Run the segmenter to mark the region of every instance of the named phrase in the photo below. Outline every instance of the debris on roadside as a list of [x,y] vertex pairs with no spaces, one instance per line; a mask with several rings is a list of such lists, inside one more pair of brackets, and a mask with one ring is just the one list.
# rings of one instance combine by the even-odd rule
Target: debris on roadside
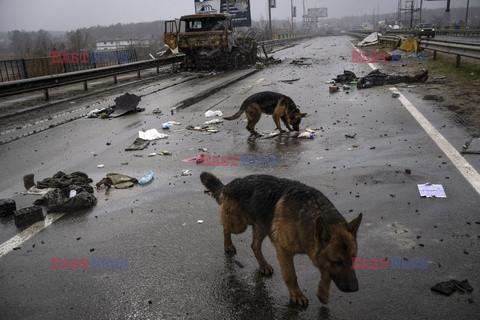
[[204,155],[198,155],[198,156],[192,158],[188,158],[181,161],[185,162],[194,163],[199,164],[204,162]]
[[373,45],[378,44],[379,40],[378,35],[379,37],[379,33],[377,32],[373,32],[357,44],[357,46],[361,47]]
[[315,132],[313,130],[307,129],[298,134],[298,138],[313,139],[314,139],[315,135]]
[[134,94],[126,93],[114,99],[115,103],[115,105],[114,112],[109,116],[114,117],[118,117],[129,113],[140,112],[146,110],[143,108],[139,108],[137,107],[140,101],[141,101],[141,97],[138,96]]
[[106,166],[102,164],[99,164],[98,166],[97,164],[97,168],[103,168]]
[[468,154],[475,154],[479,155],[480,153],[480,138],[476,138],[471,141],[467,141],[462,147],[461,155]]
[[295,82],[300,80],[300,78],[295,78],[297,79],[283,80],[279,80],[279,82],[281,82],[289,84],[293,84]]
[[201,131],[203,131],[211,133],[215,133],[219,132],[217,129],[217,128],[210,126],[194,126],[190,125],[186,127],[186,130]]
[[124,150],[127,151],[137,151],[145,149],[150,143],[150,141],[148,140],[143,139],[139,138],[136,138],[134,142],[128,147]]
[[102,178],[96,185],[97,190],[99,190],[104,184],[106,187],[106,193],[107,195],[109,191],[112,186],[116,189],[125,189],[133,187],[133,186],[139,182],[136,178],[131,177],[127,175],[116,173],[108,173],[105,178]]
[[158,130],[156,129],[150,129],[146,131],[139,131],[139,138],[145,140],[149,140],[149,141],[153,140],[162,139],[168,138],[168,135],[163,133],[158,132]]
[[[41,198],[35,201],[34,205],[46,206],[47,212],[57,212],[61,211],[68,212],[72,212],[96,205],[97,201],[96,197],[93,195],[94,189],[89,184],[93,182],[85,173],[79,172],[75,172],[69,175],[62,172],[59,172],[52,177],[37,182],[37,188],[56,188],[48,192]],[[76,193],[73,197],[69,197],[73,189]]]
[[141,185],[145,185],[149,183],[153,180],[154,175],[152,171],[149,171],[148,173],[139,180],[138,179],[138,184]]
[[356,137],[356,133],[352,134],[345,134],[345,137],[350,139],[354,139]]
[[164,156],[171,155],[173,154],[169,151],[165,150],[162,151],[160,151],[159,154]]
[[27,191],[28,190],[36,185],[34,181],[34,174],[27,174],[23,176],[24,186]]
[[183,170],[181,176],[191,176],[192,174],[192,170]]
[[431,287],[431,290],[437,292],[441,293],[448,296],[455,292],[456,291],[463,293],[466,291],[470,293],[473,291],[473,287],[468,283],[468,280],[460,281],[452,279],[448,281],[440,282]]
[[4,217],[13,214],[16,210],[16,202],[12,199],[0,199],[0,217]]
[[309,62],[306,62],[307,59],[311,59],[309,58],[301,58],[297,60],[293,60],[290,64],[294,65],[303,66],[309,66],[313,64]]
[[42,221],[45,219],[42,208],[38,206],[30,206],[32,207],[23,208],[15,211],[14,214],[14,223],[17,228],[20,228],[29,226],[37,222]]
[[332,93],[338,92],[338,87],[339,86],[333,85],[329,87],[329,92]]
[[204,123],[207,125],[216,124],[223,123],[223,120],[221,119],[216,118],[211,120],[210,120]]
[[343,74],[338,74],[336,78],[332,78],[333,81],[337,83],[346,84],[359,78],[353,72],[345,69]]
[[104,108],[96,109],[92,110],[87,113],[87,118],[100,118],[102,119],[119,117],[127,114],[137,112],[141,112],[145,110],[144,108],[139,108],[137,107],[141,99],[140,97],[133,94],[127,93],[114,99],[115,105]]
[[440,184],[436,184],[426,183],[424,184],[418,184],[418,189],[421,197],[432,198],[445,198],[447,197],[444,190],[442,185]]
[[398,92],[393,92],[392,94],[392,98],[396,98],[400,97],[400,93]]
[[223,116],[223,113],[219,110],[214,111],[210,110],[209,110],[205,113],[205,117],[219,117]]

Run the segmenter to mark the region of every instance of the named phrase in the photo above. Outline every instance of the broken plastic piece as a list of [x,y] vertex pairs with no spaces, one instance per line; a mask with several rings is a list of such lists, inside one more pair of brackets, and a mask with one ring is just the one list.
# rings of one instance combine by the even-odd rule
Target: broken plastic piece
[[145,185],[151,182],[153,178],[154,175],[152,171],[149,171],[145,176],[141,178],[138,182],[139,185]]
[[210,110],[209,110],[205,113],[205,117],[219,117],[223,116],[223,113],[219,110],[214,111]]
[[156,129],[151,129],[144,132],[143,131],[139,131],[139,138],[146,140],[150,140],[163,139],[168,138],[168,135],[163,133],[158,132],[158,130]]

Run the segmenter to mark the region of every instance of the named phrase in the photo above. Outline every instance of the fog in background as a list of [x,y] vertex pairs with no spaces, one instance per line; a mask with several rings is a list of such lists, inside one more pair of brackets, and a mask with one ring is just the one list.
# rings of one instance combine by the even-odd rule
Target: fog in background
[[[42,29],[52,31],[66,31],[85,27],[101,25],[105,26],[118,23],[143,22],[161,20],[169,20],[180,17],[182,15],[194,13],[194,0],[80,0],[76,1],[54,0],[0,0],[0,31],[22,30],[31,31]],[[337,18],[354,15],[359,16],[372,14],[378,3],[380,13],[396,12],[398,0],[305,0],[305,8],[322,7],[328,7],[329,18]],[[253,20],[268,19],[268,0],[250,0],[252,16]],[[272,19],[285,19],[290,17],[291,0],[277,0],[277,8],[272,9]],[[440,1],[430,2],[424,1],[423,7],[427,9],[446,7],[446,1]],[[293,4],[297,7],[297,16],[296,21],[302,21],[303,4],[302,0],[293,0]],[[452,0],[452,8],[466,6],[467,0]],[[480,5],[480,0],[470,0],[471,7]],[[416,0],[419,4],[421,0]]]

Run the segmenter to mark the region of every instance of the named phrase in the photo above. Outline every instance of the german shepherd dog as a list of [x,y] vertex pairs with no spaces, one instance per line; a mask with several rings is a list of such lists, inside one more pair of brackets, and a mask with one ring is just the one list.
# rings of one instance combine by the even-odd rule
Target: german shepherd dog
[[355,272],[352,268],[352,257],[357,257],[357,248],[356,235],[362,219],[361,213],[352,222],[347,222],[334,206],[320,191],[294,180],[283,179],[268,175],[252,175],[236,179],[225,185],[211,173],[202,172],[200,176],[201,181],[220,205],[220,219],[223,226],[225,254],[236,254],[236,248],[232,242],[231,235],[243,233],[250,224],[253,229],[253,239],[251,247],[259,265],[261,273],[266,276],[273,275],[273,269],[263,256],[261,248],[264,239],[267,235],[274,245],[285,282],[290,294],[291,301],[302,306],[308,305],[308,300],[298,286],[294,263],[294,254],[307,254],[321,273],[317,296],[323,304],[328,303],[331,280],[343,292],[358,292],[358,283]]
[[248,120],[247,129],[252,135],[261,136],[254,128],[260,119],[262,113],[272,115],[277,128],[282,133],[287,131],[281,128],[280,120],[282,120],[289,131],[292,131],[291,124],[294,131],[299,131],[299,127],[301,120],[306,114],[302,114],[291,98],[283,94],[267,91],[252,94],[243,102],[238,112],[229,117],[224,117],[225,120],[233,120],[238,118],[245,112]]

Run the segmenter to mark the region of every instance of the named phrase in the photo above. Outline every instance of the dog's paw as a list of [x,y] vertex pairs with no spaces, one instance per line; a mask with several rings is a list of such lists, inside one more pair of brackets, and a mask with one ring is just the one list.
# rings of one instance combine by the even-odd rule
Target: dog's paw
[[233,244],[231,245],[225,245],[225,254],[229,255],[233,255],[237,253],[236,248]]
[[302,294],[304,293],[300,293],[293,296],[291,296],[291,302],[297,305],[304,307],[308,306],[309,301],[308,300],[305,295]]
[[328,293],[323,293],[319,291],[317,294],[317,296],[322,303],[324,304],[328,304],[329,300],[329,293],[327,292]]
[[278,130],[281,132],[279,133],[283,133],[288,132],[286,130],[282,129]]
[[266,277],[273,275],[274,271],[272,267],[268,264],[264,265],[266,266],[260,266],[260,271],[263,276],[268,276]]

